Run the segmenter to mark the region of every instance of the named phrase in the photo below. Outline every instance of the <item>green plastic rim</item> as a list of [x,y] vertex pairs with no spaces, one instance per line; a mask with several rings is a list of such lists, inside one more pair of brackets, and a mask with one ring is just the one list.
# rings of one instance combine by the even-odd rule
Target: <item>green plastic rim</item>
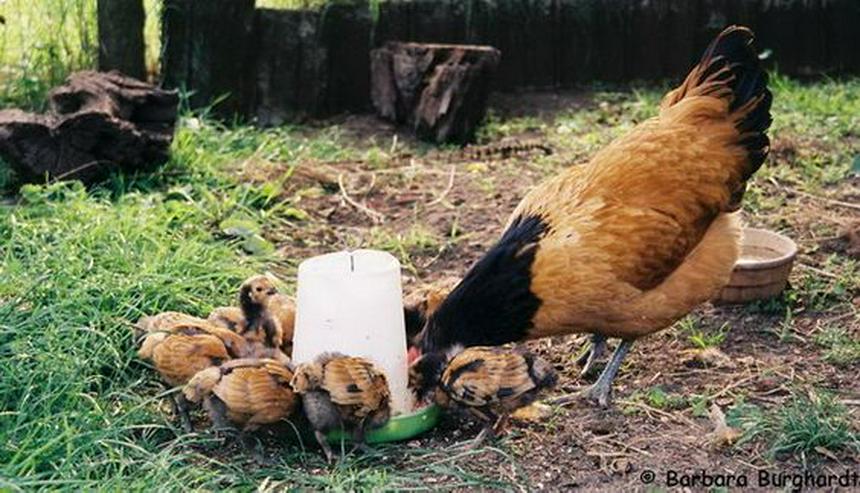
[[[409,414],[399,415],[391,418],[383,427],[367,431],[365,441],[369,444],[402,441],[415,437],[433,428],[438,422],[442,410],[438,405],[433,404]],[[352,437],[350,433],[346,433],[342,430],[333,430],[327,434],[327,440],[331,443],[339,443],[343,441],[351,441]]]

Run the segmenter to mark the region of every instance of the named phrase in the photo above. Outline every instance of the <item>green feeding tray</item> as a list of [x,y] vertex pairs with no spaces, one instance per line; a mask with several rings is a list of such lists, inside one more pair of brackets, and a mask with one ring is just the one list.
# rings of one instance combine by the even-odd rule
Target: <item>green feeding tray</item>
[[[383,427],[367,431],[365,438],[368,444],[402,441],[415,437],[433,428],[437,423],[441,414],[441,408],[433,404],[409,414],[404,414],[392,417]],[[352,437],[350,433],[346,433],[342,430],[334,430],[328,433],[327,438],[330,443],[339,443],[343,441],[351,441]]]

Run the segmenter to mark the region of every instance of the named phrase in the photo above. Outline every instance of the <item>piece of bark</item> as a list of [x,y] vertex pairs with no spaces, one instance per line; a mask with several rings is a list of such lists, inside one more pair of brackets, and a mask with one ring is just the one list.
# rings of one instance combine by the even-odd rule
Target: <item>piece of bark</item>
[[90,183],[117,169],[128,171],[151,169],[167,160],[177,115],[178,97],[176,91],[166,91],[116,72],[81,71],[71,75],[64,84],[52,90],[48,97],[48,112],[44,114],[27,113],[17,109],[0,111],[0,155],[24,181],[41,181],[45,179],[76,179]]
[[428,44],[418,43],[388,42],[382,47],[371,51],[371,98],[379,116],[397,123],[410,125],[420,138],[440,143],[445,142],[465,143],[473,139],[476,128],[485,115],[487,98],[491,80],[500,60],[500,51],[488,46]]

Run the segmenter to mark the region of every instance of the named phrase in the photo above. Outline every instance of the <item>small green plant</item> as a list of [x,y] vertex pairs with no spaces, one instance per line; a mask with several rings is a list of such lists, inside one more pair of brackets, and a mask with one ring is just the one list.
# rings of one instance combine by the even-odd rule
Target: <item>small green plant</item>
[[[669,393],[661,386],[655,386],[645,390],[636,391],[629,400],[642,402],[653,408],[669,410],[681,409],[687,406],[687,399],[683,396],[676,394]],[[638,409],[634,407],[628,407],[624,412],[634,412]]]
[[772,411],[766,411],[755,405],[742,402],[730,408],[727,414],[727,423],[744,431],[738,446],[758,438],[768,442],[770,454],[774,457],[787,454],[808,455],[821,453],[816,449],[822,448],[831,452],[846,451],[860,451],[860,438],[857,431],[851,427],[851,419],[845,407],[839,403],[834,395],[824,392],[811,391],[804,395],[793,394],[787,403]]
[[712,347],[717,347],[724,342],[726,336],[730,329],[729,323],[723,323],[719,328],[714,331],[706,329],[700,326],[697,319],[692,316],[688,316],[678,322],[678,326],[681,332],[687,335],[688,340],[696,347],[700,349],[706,349]]
[[824,329],[815,336],[814,342],[825,349],[823,357],[826,361],[843,366],[847,366],[860,362],[860,339],[856,334],[852,334],[846,327],[840,326],[833,326]]

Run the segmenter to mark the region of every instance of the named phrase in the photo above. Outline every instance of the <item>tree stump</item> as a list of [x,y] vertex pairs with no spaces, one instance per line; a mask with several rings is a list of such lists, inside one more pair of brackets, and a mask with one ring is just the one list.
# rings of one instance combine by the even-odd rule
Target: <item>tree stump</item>
[[117,169],[128,171],[150,169],[168,160],[177,113],[178,97],[176,91],[165,91],[114,71],[106,73],[83,71],[71,75],[64,84],[52,90],[48,95],[49,111],[44,114],[27,113],[17,109],[0,111],[0,155],[24,181],[40,181],[46,179],[76,179],[90,183]]
[[263,126],[280,125],[287,121],[317,115],[324,104],[327,88],[326,84],[329,62],[328,51],[319,41],[319,12],[270,9],[257,9],[255,30],[258,38],[258,46],[256,50],[256,96],[255,107],[257,122]]
[[371,51],[371,95],[374,106],[381,117],[402,124],[410,125],[420,138],[440,143],[444,142],[465,143],[473,139],[476,127],[484,117],[491,78],[500,60],[500,51],[488,46],[427,44],[416,43],[388,42],[382,47]]
[[100,71],[118,70],[132,77],[142,79],[146,78],[144,32],[145,16],[143,0],[97,0],[97,15],[99,46],[98,67]]
[[183,88],[190,90],[189,103],[194,108],[210,108],[213,115],[227,119],[237,116],[247,117],[252,114],[254,99],[254,34],[255,0],[164,0],[162,10],[162,74],[164,86],[170,88]]

